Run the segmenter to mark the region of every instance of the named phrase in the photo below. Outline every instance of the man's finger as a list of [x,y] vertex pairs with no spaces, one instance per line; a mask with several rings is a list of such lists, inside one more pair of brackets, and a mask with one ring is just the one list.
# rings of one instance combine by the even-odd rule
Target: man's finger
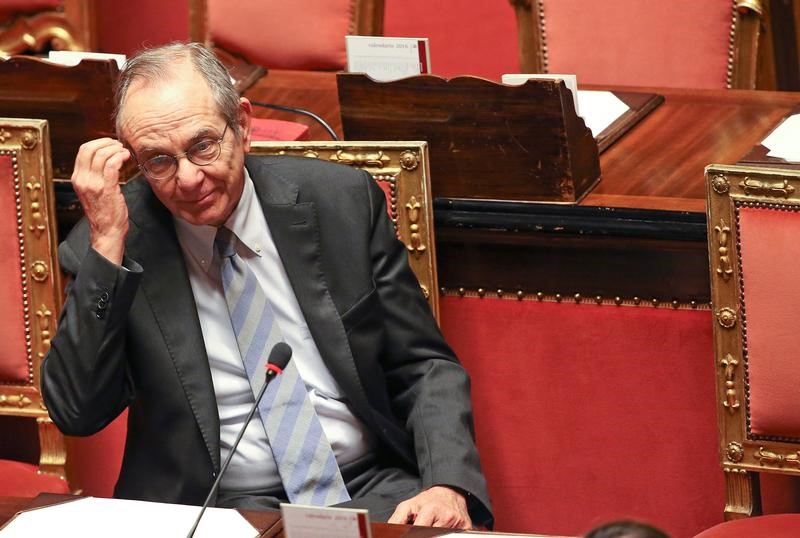
[[433,526],[436,520],[435,515],[435,510],[428,508],[423,508],[416,516],[413,524],[416,526]]
[[413,514],[407,501],[404,501],[398,505],[391,517],[388,519],[388,523],[397,524],[408,524],[413,517]]

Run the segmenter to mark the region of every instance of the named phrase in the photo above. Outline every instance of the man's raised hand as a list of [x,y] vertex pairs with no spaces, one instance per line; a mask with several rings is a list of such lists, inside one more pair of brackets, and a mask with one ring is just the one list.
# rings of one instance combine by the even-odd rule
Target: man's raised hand
[[83,144],[79,150],[71,180],[76,194],[82,205],[89,224],[91,245],[98,253],[117,265],[121,264],[124,251],[124,243],[128,228],[128,210],[119,186],[120,172],[123,165],[131,156],[130,151],[119,141],[109,138],[101,138]]

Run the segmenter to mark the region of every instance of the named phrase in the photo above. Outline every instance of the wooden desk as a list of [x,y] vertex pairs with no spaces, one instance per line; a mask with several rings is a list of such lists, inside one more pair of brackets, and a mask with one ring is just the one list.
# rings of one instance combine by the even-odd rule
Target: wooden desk
[[[577,294],[605,300],[632,299],[685,304],[705,303],[709,296],[705,226],[703,172],[706,164],[734,164],[767,134],[800,100],[799,93],[731,90],[692,90],[645,88],[623,88],[627,90],[664,94],[665,102],[599,156],[602,174],[600,184],[577,206],[528,203],[493,203],[436,199],[435,212],[440,285],[447,290],[504,290],[567,297]],[[311,109],[327,120],[338,133],[342,134],[334,73],[272,71],[244,94],[252,99]],[[312,139],[327,139],[322,128],[309,123]],[[257,109],[256,116],[286,118],[275,112]],[[555,269],[553,260],[567,261]],[[436,177],[431,188],[436,198]]]
[[[424,538],[442,535],[452,531],[446,529],[438,529],[423,527],[416,527],[405,525],[392,525],[384,523],[372,523],[372,538]],[[284,535],[280,521],[276,519],[276,513],[245,510],[241,510],[242,515],[261,532],[261,536],[265,538],[282,538]],[[34,506],[45,506],[48,502],[40,503],[39,498],[7,497],[0,497],[0,527],[13,517],[16,513]],[[52,495],[53,501],[57,502],[71,497],[64,495]]]
[[[625,91],[657,93],[665,96],[665,102],[601,155],[602,181],[580,206],[704,212],[704,192],[701,179],[704,167],[711,163],[731,164],[736,162],[800,101],[800,93],[733,90],[693,90],[626,87]],[[342,136],[342,128],[334,73],[272,70],[245,93],[249,99],[309,109],[320,115]],[[290,119],[310,125],[310,138],[322,140],[329,138],[323,129],[309,119],[295,116]],[[254,114],[259,117],[273,117],[287,119],[285,113],[256,108]]]

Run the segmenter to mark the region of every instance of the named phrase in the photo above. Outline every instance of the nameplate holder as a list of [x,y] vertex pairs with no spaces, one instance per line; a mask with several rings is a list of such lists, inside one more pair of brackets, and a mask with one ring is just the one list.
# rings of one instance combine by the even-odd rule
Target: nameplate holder
[[348,72],[368,74],[373,80],[382,81],[389,81],[417,75],[430,73],[430,56],[427,38],[382,37],[378,36],[345,36],[346,43],[347,67]]
[[281,503],[282,520],[284,532],[287,538],[372,538],[368,511],[364,509],[356,509],[308,506],[295,504]]

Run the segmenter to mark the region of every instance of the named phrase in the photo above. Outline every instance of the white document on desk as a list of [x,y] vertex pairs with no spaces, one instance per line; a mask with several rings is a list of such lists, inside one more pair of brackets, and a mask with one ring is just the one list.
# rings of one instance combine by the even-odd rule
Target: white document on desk
[[[186,537],[199,513],[200,507],[183,505],[115,499],[87,497],[41,508],[33,509],[17,514],[0,532],[1,538],[30,538],[36,536],[79,536],[83,538],[106,538],[112,535],[116,538],[167,537]],[[228,538],[254,538],[260,533],[236,511],[231,509],[208,508],[205,513],[195,534],[196,538],[217,538],[221,536]]]
[[760,143],[769,150],[767,156],[780,158],[790,162],[800,162],[800,114],[795,114],[786,119]]
[[591,131],[594,138],[630,109],[626,104],[617,97],[613,92],[605,91],[600,91],[578,90],[577,97],[580,111],[586,125]]

